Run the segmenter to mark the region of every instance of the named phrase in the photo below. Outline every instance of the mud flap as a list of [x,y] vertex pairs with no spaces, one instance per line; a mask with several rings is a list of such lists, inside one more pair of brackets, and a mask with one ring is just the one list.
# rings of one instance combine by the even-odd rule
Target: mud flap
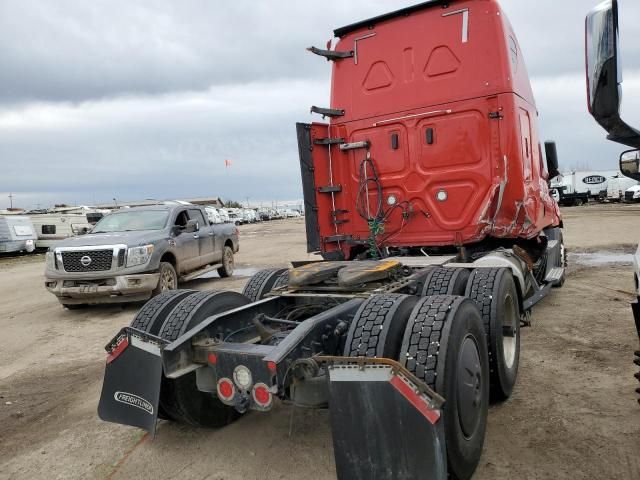
[[153,437],[155,433],[162,376],[162,365],[161,350],[158,343],[146,341],[136,334],[137,330],[127,327],[121,331],[112,343],[107,360],[102,391],[98,408],[98,415],[102,420],[117,423],[138,427],[147,430]]
[[329,365],[330,414],[337,474],[338,480],[412,480],[425,479],[438,480],[447,478],[447,469],[444,432],[441,407],[444,401],[398,364],[363,363],[356,358],[350,363]]

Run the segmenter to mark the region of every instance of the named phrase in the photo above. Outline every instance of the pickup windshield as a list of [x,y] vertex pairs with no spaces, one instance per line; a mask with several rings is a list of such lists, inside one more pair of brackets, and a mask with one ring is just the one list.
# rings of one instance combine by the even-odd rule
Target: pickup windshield
[[133,231],[156,230],[160,230],[164,228],[167,222],[169,212],[160,210],[150,210],[148,211],[134,211],[113,213],[101,219],[95,226],[91,233],[104,233]]

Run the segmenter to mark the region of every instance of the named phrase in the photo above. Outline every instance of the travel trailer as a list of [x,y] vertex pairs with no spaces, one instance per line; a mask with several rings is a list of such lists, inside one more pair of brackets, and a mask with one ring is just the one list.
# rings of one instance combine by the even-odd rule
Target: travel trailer
[[2,215],[0,218],[0,252],[4,253],[13,252],[20,252],[22,251],[31,252],[35,250],[35,243],[37,236],[33,225],[29,217],[21,215]]

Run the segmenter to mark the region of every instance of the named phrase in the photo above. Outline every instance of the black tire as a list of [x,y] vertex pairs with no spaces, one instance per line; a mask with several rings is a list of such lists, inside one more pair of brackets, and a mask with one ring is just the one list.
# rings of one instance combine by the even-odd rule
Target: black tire
[[162,293],[146,302],[133,319],[130,326],[137,329],[153,335],[158,335],[159,331],[167,316],[183,298],[198,292],[194,290],[170,290]]
[[517,291],[512,273],[508,268],[479,268],[472,272],[467,288],[466,296],[475,302],[480,310],[487,341],[489,355],[491,400],[496,401],[503,401],[510,397],[517,379],[520,350],[520,311]]
[[344,355],[351,357],[363,356],[367,357],[388,358],[397,360],[404,331],[410,313],[419,298],[415,296],[396,294],[373,295],[364,301],[356,313],[350,325],[344,349]]
[[[157,336],[162,325],[166,319],[166,317],[176,305],[183,299],[190,295],[198,292],[194,290],[169,290],[158,295],[146,302],[133,319],[130,326],[137,329]],[[161,405],[159,405],[158,413],[158,417],[165,420],[171,419]]]
[[278,288],[285,287],[288,285],[289,275],[289,270],[287,269],[278,275],[275,281],[270,290],[273,290]]
[[84,309],[88,307],[88,304],[68,304],[62,303],[62,305],[65,309],[72,310],[77,310]]
[[[226,425],[237,419],[240,415],[235,408],[224,405],[214,394],[198,391],[196,381],[196,373],[192,372],[174,379],[163,378],[161,389],[160,406],[170,417],[176,421],[198,427],[213,428],[218,428]],[[161,327],[159,337],[169,341],[173,341],[190,329],[197,325],[208,317],[248,304],[249,300],[244,295],[234,292],[198,292],[188,296],[179,302],[169,314]]]
[[445,295],[464,296],[468,280],[470,276],[470,272],[467,268],[439,267],[431,271],[425,281],[422,296],[440,295]]
[[159,271],[160,277],[158,281],[158,285],[156,287],[152,292],[152,298],[166,291],[176,290],[178,286],[178,279],[176,271],[174,267],[171,263],[167,262],[161,262],[159,266]]
[[288,269],[263,269],[254,274],[245,285],[242,293],[253,302],[260,300],[273,289],[276,283],[285,272],[287,273],[287,283],[288,281]]
[[221,267],[216,270],[221,278],[226,278],[232,276],[234,271],[234,257],[233,250],[229,245],[225,245],[223,249],[222,263]]
[[407,369],[446,399],[443,415],[449,478],[466,480],[472,476],[480,460],[485,437],[489,400],[489,372],[487,348],[482,322],[477,306],[468,298],[452,296],[428,296],[420,299],[415,306],[407,323],[400,356]]

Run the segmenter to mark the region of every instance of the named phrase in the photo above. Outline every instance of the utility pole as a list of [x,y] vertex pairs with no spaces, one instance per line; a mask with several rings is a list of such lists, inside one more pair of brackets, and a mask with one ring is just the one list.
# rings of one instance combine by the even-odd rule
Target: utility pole
[[10,200],[10,209],[14,208],[13,207],[13,202],[12,204],[13,196],[11,192],[10,193],[8,196],[8,197]]

